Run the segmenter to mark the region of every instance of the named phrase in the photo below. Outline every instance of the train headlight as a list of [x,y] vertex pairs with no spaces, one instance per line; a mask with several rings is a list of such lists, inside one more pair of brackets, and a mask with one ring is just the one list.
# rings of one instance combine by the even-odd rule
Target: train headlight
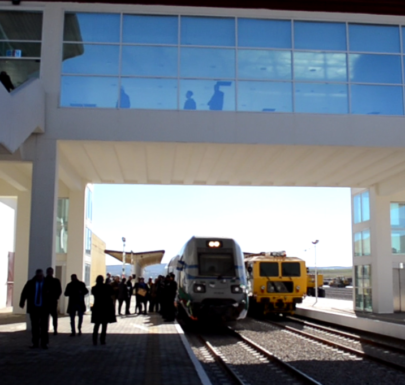
[[206,292],[206,288],[205,285],[199,284],[195,284],[194,283],[193,288],[194,293],[204,293]]
[[232,285],[231,288],[231,292],[234,293],[241,293],[243,292],[243,288],[240,287],[240,285]]
[[216,239],[216,241],[212,240],[213,241],[208,241],[207,244],[209,248],[220,248],[222,247],[222,243],[221,241],[217,241]]

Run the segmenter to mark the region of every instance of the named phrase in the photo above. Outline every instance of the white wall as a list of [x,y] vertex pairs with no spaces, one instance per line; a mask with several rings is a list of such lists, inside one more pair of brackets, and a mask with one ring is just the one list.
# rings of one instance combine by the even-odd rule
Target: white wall
[[15,222],[15,208],[13,207],[15,204],[15,200],[4,198],[0,198],[0,309],[6,307],[7,295],[7,284],[8,262],[8,253],[14,251]]

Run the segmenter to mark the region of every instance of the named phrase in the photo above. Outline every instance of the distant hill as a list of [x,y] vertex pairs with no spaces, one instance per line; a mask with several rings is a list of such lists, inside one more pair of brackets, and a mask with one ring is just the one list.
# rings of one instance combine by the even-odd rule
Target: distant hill
[[[166,264],[158,264],[160,265],[155,265],[149,266],[145,268],[143,274],[145,278],[149,278],[150,277],[154,278],[158,276],[159,275],[165,275],[165,270]],[[121,276],[122,272],[122,265],[107,265],[106,268],[106,274],[107,272],[114,276],[117,275]],[[132,266],[130,265],[126,265],[126,269],[125,274],[127,276],[131,274],[132,274]]]
[[[318,270],[343,270],[352,269],[352,266],[346,266],[348,267],[340,266],[331,266],[329,267],[317,267]],[[316,269],[315,268],[315,267],[307,266],[310,270]]]

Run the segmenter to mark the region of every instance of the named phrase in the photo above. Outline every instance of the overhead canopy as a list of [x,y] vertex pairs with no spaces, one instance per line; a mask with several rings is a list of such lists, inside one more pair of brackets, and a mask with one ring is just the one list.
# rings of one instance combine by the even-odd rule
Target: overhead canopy
[[[142,269],[146,267],[151,265],[160,264],[163,257],[165,253],[165,250],[156,250],[158,251],[138,252],[126,252],[125,263],[132,264],[136,264]],[[105,250],[104,252],[122,262],[123,260],[123,252],[121,251],[109,250]]]

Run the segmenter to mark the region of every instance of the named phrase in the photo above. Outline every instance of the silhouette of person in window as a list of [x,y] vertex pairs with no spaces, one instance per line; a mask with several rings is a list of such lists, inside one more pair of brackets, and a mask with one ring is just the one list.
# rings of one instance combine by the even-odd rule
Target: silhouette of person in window
[[223,109],[224,97],[224,93],[218,89],[220,86],[217,82],[214,87],[214,93],[209,102],[208,101],[209,110],[216,110],[220,111]]
[[192,98],[193,94],[193,92],[191,91],[187,91],[186,96],[187,100],[185,102],[184,106],[184,110],[196,110],[196,103],[194,99]]
[[120,108],[130,108],[131,104],[129,95],[125,92],[124,87],[121,87],[120,98]]
[[15,89],[10,77],[5,71],[1,71],[0,74],[0,81],[4,86],[7,90],[9,92],[10,92]]

